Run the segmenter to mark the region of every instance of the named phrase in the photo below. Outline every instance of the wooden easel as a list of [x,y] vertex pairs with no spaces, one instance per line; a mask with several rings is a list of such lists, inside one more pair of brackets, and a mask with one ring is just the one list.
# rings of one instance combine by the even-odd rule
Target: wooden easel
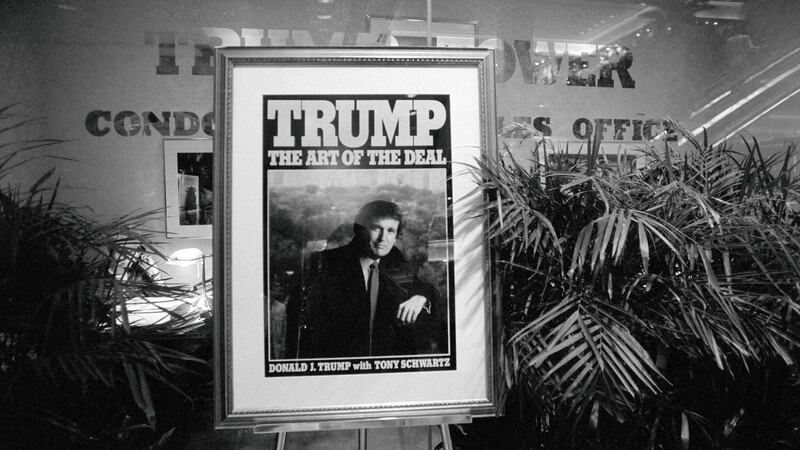
[[[322,426],[316,425],[304,426],[296,424],[284,426],[258,426],[253,429],[254,434],[277,433],[276,450],[284,450],[285,446],[287,433],[303,431],[312,431],[358,429],[358,450],[368,450],[368,429],[372,428],[429,426],[429,436],[435,426],[439,429],[444,450],[453,450],[452,440],[449,428],[450,424],[470,423],[472,419],[462,416],[457,417],[442,417],[436,420],[430,419],[392,419],[362,422],[360,426],[355,426],[358,422],[329,423]],[[429,439],[434,450],[433,439]]]

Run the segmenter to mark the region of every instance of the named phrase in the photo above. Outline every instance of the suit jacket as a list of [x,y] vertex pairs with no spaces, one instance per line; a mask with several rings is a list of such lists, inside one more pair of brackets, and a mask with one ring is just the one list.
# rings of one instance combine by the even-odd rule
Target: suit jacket
[[398,306],[415,294],[423,295],[433,304],[436,288],[408,273],[402,252],[395,247],[380,260],[378,298],[374,321],[371,351],[369,329],[370,303],[361,266],[358,243],[352,241],[345,246],[321,252],[319,256],[319,271],[307,289],[308,324],[311,338],[309,357],[350,357],[417,354],[412,327],[401,325],[396,318]]

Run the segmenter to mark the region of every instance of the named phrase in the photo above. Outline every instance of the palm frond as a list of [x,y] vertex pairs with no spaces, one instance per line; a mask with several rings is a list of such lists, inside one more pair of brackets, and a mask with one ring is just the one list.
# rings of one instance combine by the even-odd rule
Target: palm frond
[[544,391],[548,397],[552,397],[576,407],[587,407],[590,401],[601,398],[613,398],[624,401],[620,404],[629,411],[633,409],[635,402],[650,394],[661,392],[659,384],[664,382],[649,355],[625,325],[616,317],[618,309],[612,307],[606,308],[600,299],[587,298],[578,303],[576,296],[570,296],[548,310],[509,339],[521,371],[528,373],[530,380],[536,380],[530,388]]

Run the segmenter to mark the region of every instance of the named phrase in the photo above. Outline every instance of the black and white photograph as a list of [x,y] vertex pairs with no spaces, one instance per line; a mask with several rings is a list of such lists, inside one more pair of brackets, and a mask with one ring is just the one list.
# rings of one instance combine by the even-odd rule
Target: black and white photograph
[[[269,216],[269,271],[265,285],[269,286],[268,331],[268,375],[294,373],[280,368],[295,368],[286,361],[308,359],[365,358],[362,372],[385,371],[368,361],[377,357],[438,356],[435,360],[429,358],[409,370],[427,368],[456,369],[450,357],[455,347],[451,342],[452,258],[450,254],[452,228],[448,223],[445,169],[412,169],[404,171],[367,169],[314,171],[307,177],[293,177],[291,171],[276,171],[268,176]],[[332,373],[354,372],[353,364]],[[306,374],[327,372],[310,370]]]
[[212,177],[213,167],[213,153],[193,153],[178,153],[178,173],[179,179],[178,194],[180,199],[180,225],[206,225],[213,224],[213,181]]

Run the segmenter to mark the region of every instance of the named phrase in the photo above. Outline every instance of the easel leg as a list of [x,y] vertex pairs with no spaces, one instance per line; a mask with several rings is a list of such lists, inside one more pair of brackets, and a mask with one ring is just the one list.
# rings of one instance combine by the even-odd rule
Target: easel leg
[[364,428],[362,428],[358,430],[358,449],[361,450],[366,450],[367,448],[367,430]]
[[439,426],[440,428],[443,446],[443,450],[453,450],[453,446],[449,429],[449,426],[446,424],[440,424]]
[[286,438],[286,432],[278,432],[277,435],[276,450],[284,450]]

